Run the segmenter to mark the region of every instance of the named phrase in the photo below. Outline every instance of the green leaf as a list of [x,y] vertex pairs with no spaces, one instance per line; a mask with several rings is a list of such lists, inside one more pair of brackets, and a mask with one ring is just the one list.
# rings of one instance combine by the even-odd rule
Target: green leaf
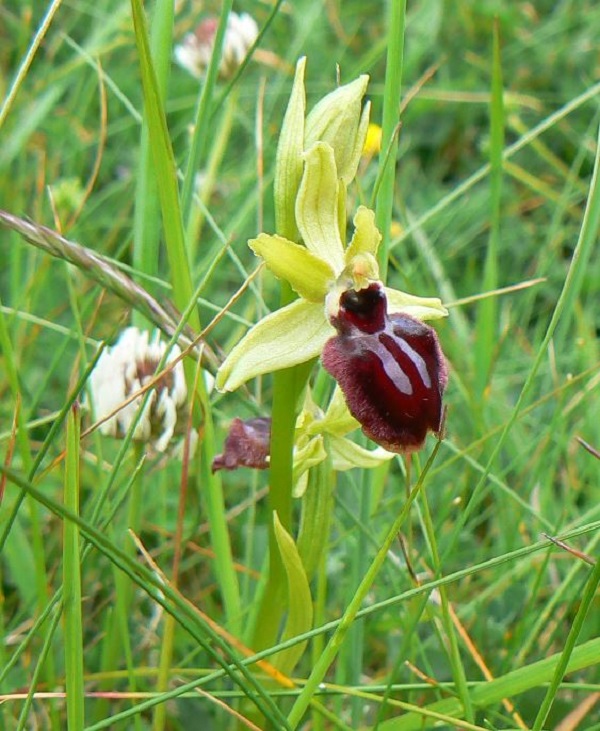
[[404,313],[421,320],[439,319],[448,315],[448,311],[442,304],[440,299],[434,297],[430,298],[417,296],[408,294],[401,291],[386,287],[385,291],[388,301],[388,311],[391,313]]
[[346,261],[348,262],[357,255],[366,253],[376,256],[378,247],[381,240],[381,235],[375,224],[375,212],[364,206],[359,206],[353,220],[355,230],[351,241],[346,252]]
[[[180,206],[175,158],[167,125],[166,116],[151,56],[144,11],[141,0],[131,0],[135,37],[139,56],[146,117],[148,127],[149,143],[152,150],[162,216],[165,241],[170,268],[174,302],[182,312],[192,299],[194,291],[188,258]],[[190,325],[198,331],[200,323],[198,312],[195,308],[190,314]]]
[[303,246],[292,242],[280,236],[262,234],[247,243],[255,254],[263,258],[269,268],[278,278],[287,280],[293,289],[304,299],[314,303],[323,302],[330,283],[335,277],[334,272],[328,264],[310,252]]
[[216,386],[220,391],[232,391],[248,380],[258,375],[272,372],[305,362],[319,355],[328,339],[333,335],[334,331],[325,318],[323,305],[308,302],[304,300],[296,300],[290,304],[272,313],[258,322],[234,348],[224,362],[217,373]]
[[306,247],[314,254],[328,263],[337,274],[344,268],[344,256],[338,221],[338,181],[333,150],[329,144],[318,142],[305,153],[305,168],[296,203],[296,221]]
[[304,130],[305,106],[304,73],[306,60],[304,56],[298,61],[293,85],[281,131],[277,150],[274,186],[274,191],[276,218],[276,229],[288,238],[296,241],[299,236],[295,218],[295,205],[303,170]]
[[[275,511],[273,517],[275,535],[287,577],[288,591],[288,615],[282,638],[282,642],[309,631],[312,627],[313,615],[312,600],[308,580],[296,545],[292,537],[283,527]],[[273,665],[286,675],[290,675],[303,653],[307,643],[302,642],[274,655]]]

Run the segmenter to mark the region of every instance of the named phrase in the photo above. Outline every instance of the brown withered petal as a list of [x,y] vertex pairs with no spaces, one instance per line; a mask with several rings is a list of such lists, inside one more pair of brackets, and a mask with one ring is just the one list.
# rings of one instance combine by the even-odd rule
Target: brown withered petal
[[269,465],[268,460],[270,449],[271,418],[259,417],[244,421],[236,417],[232,422],[224,446],[224,452],[213,459],[212,466],[213,473],[221,469],[234,470],[240,467],[248,467],[256,469],[266,469]]

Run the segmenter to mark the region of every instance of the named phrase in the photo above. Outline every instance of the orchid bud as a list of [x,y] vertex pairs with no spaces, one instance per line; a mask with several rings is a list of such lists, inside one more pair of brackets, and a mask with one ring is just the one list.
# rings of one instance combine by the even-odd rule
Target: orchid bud
[[302,57],[297,63],[294,81],[292,90],[286,111],[278,143],[274,184],[274,190],[276,221],[277,232],[293,241],[297,241],[299,237],[298,230],[295,219],[295,211],[296,199],[303,171],[303,151],[305,120],[305,100],[304,77],[306,58]]
[[364,146],[369,122],[370,103],[362,105],[369,79],[368,75],[361,75],[358,79],[339,87],[319,101],[307,117],[304,144],[308,150],[314,143],[320,141],[328,143],[333,149],[338,176],[347,185],[354,179]]
[[338,382],[343,392],[350,412],[360,423],[365,434],[391,452],[406,453],[420,449],[429,430],[439,435],[442,425],[442,397],[447,381],[447,368],[435,331],[415,318],[402,313],[388,314],[386,293],[381,283],[375,282],[358,291],[349,288],[340,295],[338,311],[330,314],[330,321],[339,333],[325,344],[322,356],[323,366]]

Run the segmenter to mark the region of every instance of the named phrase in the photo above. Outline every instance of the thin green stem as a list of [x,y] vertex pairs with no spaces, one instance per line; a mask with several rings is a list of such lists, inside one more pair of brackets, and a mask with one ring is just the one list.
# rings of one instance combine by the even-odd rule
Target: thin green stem
[[547,719],[560,685],[568,668],[578,639],[583,627],[590,608],[595,599],[597,590],[600,583],[600,560],[597,560],[587,582],[574,620],[569,631],[564,648],[557,663],[548,689],[532,727],[532,731],[542,731],[544,724]]
[[[292,481],[294,436],[299,396],[304,388],[312,366],[311,362],[277,372],[274,376],[272,428],[270,470],[269,515],[276,512],[284,528],[291,533],[292,511]],[[269,540],[269,574],[256,616],[252,647],[257,650],[261,650],[275,643],[286,606],[286,577],[273,527],[270,525]]]
[[[83,635],[81,586],[80,542],[79,526],[72,521],[64,521],[63,553],[63,593],[64,629],[65,675],[67,718],[68,731],[81,731],[84,726],[84,692]],[[75,404],[67,420],[67,442],[64,487],[64,499],[65,507],[79,516],[79,470],[80,448],[80,419],[79,406]]]
[[348,631],[357,617],[360,607],[372,585],[384,562],[390,549],[410,511],[412,504],[421,490],[428,471],[434,460],[440,445],[438,441],[416,485],[409,494],[405,504],[389,530],[368,570],[347,607],[324,651],[316,663],[300,694],[296,700],[288,716],[288,722],[293,729],[297,727],[309,705],[313,696],[339,651]]
[[385,281],[387,273],[395,183],[395,171],[398,148],[398,136],[396,132],[400,107],[403,66],[405,26],[406,16],[406,0],[390,0],[389,5],[388,34],[388,45],[385,81],[382,132],[382,149],[390,151],[385,158],[386,167],[380,178],[380,185],[376,202],[376,223],[382,235],[382,241],[379,248],[378,255],[381,277]]
[[[444,630],[449,647],[447,648],[450,661],[458,694],[463,706],[466,720],[474,723],[474,713],[463,665],[460,655],[456,634],[451,615],[447,590],[446,586],[441,586],[438,591],[440,599]],[[436,577],[440,577],[443,573],[437,544],[435,528],[432,519],[426,492],[421,491],[421,501],[425,528],[432,556]]]
[[186,168],[182,193],[182,203],[183,221],[188,224],[192,207],[195,186],[196,174],[200,168],[201,161],[209,136],[209,123],[213,105],[213,94],[221,57],[221,52],[229,15],[233,6],[233,0],[224,0],[214,41],[213,52],[207,70],[202,90],[199,97],[191,145]]
[[[504,116],[502,71],[500,49],[499,24],[496,18],[493,37],[492,86],[490,113],[490,233],[484,270],[482,287],[484,291],[492,291],[498,287],[498,251],[500,239],[500,226],[502,215],[501,203],[502,197],[504,134]],[[477,403],[480,403],[490,377],[490,370],[496,347],[498,324],[498,302],[496,297],[488,297],[481,301],[478,308],[476,330],[475,351]]]
[[[151,144],[147,109],[142,122],[138,171],[136,178],[136,199],[134,213],[133,244],[133,262],[135,270],[155,277],[158,273],[160,236],[160,213],[157,184],[153,164]],[[150,48],[156,74],[158,92],[164,103],[171,64],[172,33],[173,25],[173,8],[174,4],[172,0],[157,0],[153,11],[150,44]],[[134,323],[141,325],[144,318],[134,310]]]

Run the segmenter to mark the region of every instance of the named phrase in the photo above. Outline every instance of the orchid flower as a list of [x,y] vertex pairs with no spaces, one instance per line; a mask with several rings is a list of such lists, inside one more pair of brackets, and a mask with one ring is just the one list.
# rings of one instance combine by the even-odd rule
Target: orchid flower
[[[297,232],[302,244],[280,235],[263,233],[247,243],[277,277],[288,282],[299,298],[259,321],[231,351],[217,373],[216,387],[229,392],[253,377],[304,363],[324,353],[323,365],[340,384],[350,410],[368,436],[387,449],[400,453],[421,447],[427,431],[440,432],[442,416],[441,400],[446,381],[446,366],[434,331],[419,321],[447,316],[447,311],[438,298],[423,298],[383,286],[376,258],[381,235],[376,226],[374,212],[361,205],[355,213],[353,236],[345,244],[345,187],[355,175],[368,126],[368,117],[360,107],[366,84],[366,76],[340,88],[319,103],[304,122],[302,67],[300,63],[280,140],[276,178],[276,200],[280,229]],[[347,113],[350,105],[354,121],[336,136],[336,118]],[[357,370],[362,382],[352,375]]]

